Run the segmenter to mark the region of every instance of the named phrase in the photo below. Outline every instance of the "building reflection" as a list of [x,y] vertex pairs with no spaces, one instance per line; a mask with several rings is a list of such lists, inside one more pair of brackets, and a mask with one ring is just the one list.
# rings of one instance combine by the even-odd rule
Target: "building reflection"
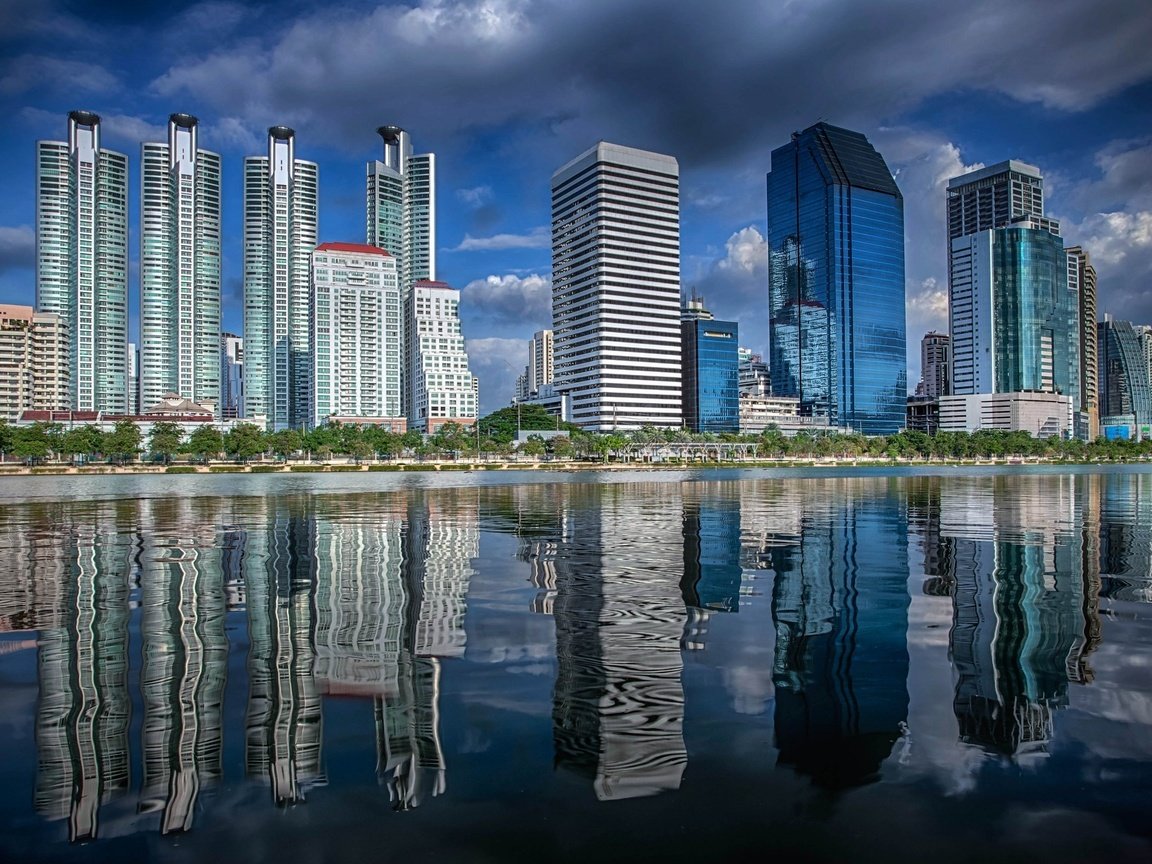
[[909,598],[904,554],[908,536],[899,503],[881,480],[845,479],[822,483],[821,494],[795,503],[801,510],[800,533],[793,544],[779,543],[767,552],[775,578],[771,608],[777,636],[772,678],[776,689],[775,728],[779,762],[811,777],[816,784],[834,789],[877,781],[881,763],[889,756],[906,723],[908,707],[907,677],[909,664],[906,637]]
[[[79,525],[58,524],[49,535],[41,535],[34,542],[51,540],[51,551],[38,564],[52,573],[50,595],[59,592],[59,605],[54,610],[35,610],[41,623],[37,678],[40,692],[37,718],[38,765],[34,801],[38,813],[49,819],[68,819],[68,839],[75,843],[98,837],[100,805],[127,792],[131,782],[128,731],[131,709],[128,689],[129,547],[98,515],[114,517],[114,512],[97,514],[97,518]],[[34,581],[39,584],[42,574],[36,572]],[[114,511],[114,504],[100,508]]]
[[680,587],[687,614],[682,646],[685,650],[704,649],[709,618],[714,613],[734,613],[739,611],[741,583],[742,579],[740,501],[735,494],[738,484],[722,482],[684,484],[682,517],[683,565]]
[[1152,478],[1144,474],[1109,474],[1093,477],[1100,489],[1101,524],[1099,552],[1102,584],[1101,595],[1109,599],[1130,602],[1152,603],[1152,496]]
[[558,668],[553,700],[553,735],[556,766],[590,779],[599,801],[652,795],[678,788],[688,759],[683,739],[684,700],[680,643],[686,617],[679,584],[683,565],[682,552],[667,540],[682,533],[680,487],[656,482],[626,489],[614,486],[564,486],[557,493],[565,498],[566,525],[555,556],[556,592],[554,607]]

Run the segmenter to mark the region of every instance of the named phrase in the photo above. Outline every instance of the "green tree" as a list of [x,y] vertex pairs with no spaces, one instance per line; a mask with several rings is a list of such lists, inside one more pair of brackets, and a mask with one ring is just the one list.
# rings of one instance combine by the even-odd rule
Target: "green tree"
[[285,458],[303,449],[304,443],[303,436],[297,431],[293,429],[286,429],[268,435],[268,444],[272,452],[281,458]]
[[400,437],[387,428],[379,426],[373,426],[364,430],[363,439],[372,451],[379,456],[391,457],[400,452],[402,446]]
[[308,431],[303,437],[303,449],[310,454],[315,454],[324,458],[323,453],[330,454],[339,448],[340,440],[339,425],[323,424]]
[[521,448],[521,452],[534,458],[538,458],[546,453],[546,448],[545,442],[542,436],[536,435],[529,435],[526,442]]
[[211,425],[206,425],[197,429],[192,433],[186,446],[187,451],[206,462],[213,457],[217,457],[224,449],[222,436],[219,430]]
[[562,435],[551,438],[549,443],[552,453],[559,459],[570,459],[574,453],[574,446],[570,437]]
[[106,436],[104,444],[105,452],[119,463],[136,459],[141,448],[142,438],[139,426],[128,420],[121,420],[116,423],[113,431]]
[[90,459],[99,454],[106,452],[105,433],[97,426],[91,424],[80,427],[76,427],[65,433],[61,446],[63,455],[74,456],[82,455]]
[[5,419],[0,419],[0,459],[4,459],[4,456],[12,451],[14,442],[14,430]]
[[247,423],[239,423],[230,430],[224,437],[223,444],[225,452],[230,456],[243,462],[262,454],[268,450],[264,432],[254,425]]
[[38,423],[30,426],[16,428],[13,434],[12,451],[15,456],[27,461],[37,461],[45,459],[50,451],[49,440],[43,424]]
[[423,445],[424,439],[422,433],[417,430],[409,430],[404,433],[401,439],[402,444],[405,450],[415,451]]
[[171,459],[179,450],[184,436],[178,424],[168,421],[160,421],[153,424],[149,434],[148,451],[155,457],[161,458],[166,465]]

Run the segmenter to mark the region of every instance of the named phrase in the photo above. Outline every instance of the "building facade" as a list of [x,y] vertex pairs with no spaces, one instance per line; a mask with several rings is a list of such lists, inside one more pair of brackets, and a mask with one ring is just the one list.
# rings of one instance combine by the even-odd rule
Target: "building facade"
[[401,416],[401,304],[396,259],[377,247],[364,244],[323,243],[313,253],[311,302],[313,311],[311,343],[314,347],[312,392],[314,399],[309,425],[318,425],[331,418],[397,418]]
[[833,425],[845,426],[866,434],[891,434],[903,427],[907,386],[904,268],[903,198],[883,159],[862,134],[820,123],[794,135],[790,143],[773,151],[768,186],[769,291],[772,388],[775,395],[799,398],[802,414],[827,417]]
[[15,422],[25,410],[65,410],[70,406],[69,375],[70,342],[66,322],[56,313],[38,312],[28,306],[0,306],[0,420]]
[[738,323],[733,321],[716,321],[699,298],[693,297],[682,311],[681,334],[683,369],[682,377],[684,423],[692,432],[738,432],[740,427],[740,392],[738,376]]
[[942,397],[939,401],[939,432],[974,432],[980,430],[1020,431],[1027,432],[1037,438],[1067,437],[1072,427],[1073,407],[1070,397],[1050,392],[1031,391],[967,394]]
[[252,418],[265,416],[271,429],[299,428],[312,420],[310,351],[312,343],[309,305],[311,256],[318,240],[318,165],[295,157],[295,131],[282,125],[268,129],[268,154],[244,159],[245,226],[244,231],[244,307],[245,383],[243,415]]
[[1080,430],[1080,436],[1092,441],[1099,435],[1099,415],[1097,339],[1097,275],[1088,253],[1080,246],[1066,247],[1068,270],[1068,289],[1078,307],[1080,351],[1080,412],[1084,429]]
[[220,403],[221,262],[221,156],[198,147],[198,120],[189,114],[173,114],[169,117],[167,142],[142,144],[141,275],[141,405],[153,405],[171,391],[194,401]]
[[669,156],[601,142],[558,169],[552,176],[552,225],[554,364],[555,388],[566,400],[565,419],[593,431],[635,430],[644,426],[679,427],[682,422],[680,319],[679,173],[677,160]]
[[460,292],[444,283],[427,280],[416,280],[406,301],[408,403],[411,407],[407,415],[409,427],[427,433],[433,433],[447,421],[463,425],[472,425],[478,417],[478,382],[470,371],[459,316]]
[[235,334],[224,332],[221,337],[221,418],[226,419],[233,419],[246,416],[245,407],[244,366],[245,361],[244,338]]
[[1152,435],[1152,384],[1149,379],[1149,370],[1144,354],[1141,334],[1129,322],[1116,320],[1108,314],[1098,325],[1098,381],[1099,415],[1102,419],[1130,415],[1137,434],[1141,439]]
[[949,336],[932,330],[921,339],[921,381],[922,391],[918,395],[936,398],[951,393],[951,341]]
[[535,332],[529,343],[529,348],[526,385],[529,395],[538,392],[544,385],[554,383],[554,336],[553,331],[548,329]]
[[127,353],[128,337],[128,157],[100,146],[101,119],[90,111],[73,111],[68,115],[68,141],[41,141],[37,143],[36,270],[36,310],[59,315],[68,335],[68,407],[78,410],[124,411],[128,409]]

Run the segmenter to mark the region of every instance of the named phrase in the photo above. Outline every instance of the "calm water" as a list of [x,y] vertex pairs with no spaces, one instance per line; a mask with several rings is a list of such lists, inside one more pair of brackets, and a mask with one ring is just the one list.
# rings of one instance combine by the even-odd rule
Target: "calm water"
[[0,860],[119,861],[682,861],[760,860],[1019,861],[1152,861],[1152,473],[1032,473],[801,477],[732,472],[560,477],[503,485],[494,477],[5,479],[0,493]]

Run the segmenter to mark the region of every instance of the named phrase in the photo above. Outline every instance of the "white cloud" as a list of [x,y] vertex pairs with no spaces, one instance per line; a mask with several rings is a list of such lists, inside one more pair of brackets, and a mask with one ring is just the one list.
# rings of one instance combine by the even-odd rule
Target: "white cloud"
[[470,316],[480,316],[491,319],[503,319],[540,328],[547,327],[551,317],[551,294],[552,284],[550,278],[534,273],[526,276],[507,274],[502,276],[494,275],[469,282],[461,292],[462,311]]
[[478,207],[488,202],[492,197],[492,188],[488,185],[483,185],[470,188],[456,189],[456,198],[466,205],[473,207]]
[[35,266],[35,235],[33,229],[29,226],[22,226],[10,227],[0,226],[0,275],[12,269],[29,268]]
[[514,394],[516,378],[523,370],[527,360],[527,340],[490,337],[477,339],[466,339],[466,346],[471,370],[480,380],[481,414],[486,415],[510,403]]
[[118,87],[117,78],[110,72],[97,64],[46,56],[26,55],[8,62],[5,74],[0,79],[0,94],[13,95],[32,91],[39,93],[61,89],[72,92],[98,93],[104,95]]
[[731,234],[725,243],[723,253],[710,260],[698,261],[692,269],[696,271],[695,277],[684,280],[686,295],[694,290],[705,300],[705,306],[719,319],[740,321],[740,343],[756,350],[764,350],[767,346],[767,243],[757,226],[748,226]]
[[447,251],[491,251],[496,250],[549,248],[551,244],[550,230],[543,226],[532,229],[528,234],[514,234],[502,233],[490,237],[476,238],[466,233],[462,242],[456,247]]

